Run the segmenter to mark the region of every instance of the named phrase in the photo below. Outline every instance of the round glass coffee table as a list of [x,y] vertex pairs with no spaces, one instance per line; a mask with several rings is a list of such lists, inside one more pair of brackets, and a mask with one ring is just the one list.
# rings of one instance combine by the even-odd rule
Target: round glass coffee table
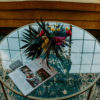
[[[9,66],[10,66],[12,62],[19,60],[23,63],[24,66],[26,64],[32,61],[28,59],[27,58],[22,49],[20,49],[24,44],[24,42],[20,40],[24,39],[23,38],[23,33],[25,30],[23,29],[27,29],[29,28],[28,26],[30,25],[27,25],[17,29],[9,34],[1,41],[0,46],[0,77],[2,82],[1,87],[3,83],[7,88],[5,88],[8,99],[10,100],[14,99],[15,100],[20,100],[39,99],[43,99],[43,100],[48,98],[49,99],[64,99],[68,97],[68,98],[77,94],[83,91],[83,92],[96,81],[98,80],[100,71],[100,49],[99,42],[88,32],[76,26],[72,25],[72,32],[71,43],[71,47],[69,50],[68,54],[70,58],[69,62],[68,60],[67,62],[64,58],[61,62],[54,57],[53,56],[50,62],[50,63],[55,65],[53,66],[57,71],[58,73],[53,77],[44,83],[28,95],[29,96],[24,97],[23,95],[13,82],[9,77],[8,74],[13,71],[12,70]],[[82,100],[82,98],[87,98],[88,93],[87,91],[84,95],[80,95],[73,98],[70,100]],[[55,24],[58,25],[59,23],[62,24],[67,27],[70,27],[70,24],[57,22],[48,22],[51,26]],[[37,31],[38,27],[37,23],[33,23],[32,25]],[[3,93],[0,93],[0,98],[4,99]],[[64,47],[67,48],[68,50],[68,47]]]

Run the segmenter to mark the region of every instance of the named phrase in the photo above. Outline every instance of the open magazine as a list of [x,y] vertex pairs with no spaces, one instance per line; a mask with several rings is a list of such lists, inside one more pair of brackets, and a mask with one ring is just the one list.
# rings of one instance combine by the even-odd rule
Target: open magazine
[[39,58],[32,61],[32,62],[27,65],[20,66],[20,67],[16,69],[12,72],[9,74],[9,75],[12,80],[23,94],[26,96],[27,95],[42,84],[46,81],[52,77],[56,74],[57,74],[57,71],[52,67],[51,66],[51,70],[47,67],[45,61],[43,62],[41,58]]

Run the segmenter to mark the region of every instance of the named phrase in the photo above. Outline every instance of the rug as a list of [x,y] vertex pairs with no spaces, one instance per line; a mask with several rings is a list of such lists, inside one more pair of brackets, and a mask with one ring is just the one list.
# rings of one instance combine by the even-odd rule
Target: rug
[[[97,74],[86,74],[88,75],[84,74],[79,75],[77,74],[71,74],[69,75],[70,79],[69,80],[68,76],[56,76],[55,78],[53,78],[45,83],[45,84],[36,89],[37,90],[33,92],[29,95],[32,95],[40,97],[48,97],[48,98],[52,96],[53,97],[66,96],[70,94],[71,94],[71,92],[75,93],[77,91],[81,88],[81,89],[87,87],[85,86],[89,84],[96,78]],[[6,78],[6,82],[8,82],[12,88],[13,87],[14,89],[18,89],[17,88],[14,84],[12,84],[11,80],[7,76],[10,70],[5,70],[5,72],[2,68],[2,64],[0,64],[0,76],[4,81],[4,78]],[[29,100],[29,99],[22,97],[18,95],[17,95],[6,88],[5,88],[7,95],[9,99],[10,100]],[[93,95],[91,99],[92,100],[100,100],[100,79],[95,86]],[[82,94],[78,96],[68,99],[69,100],[86,100],[88,93],[88,91],[87,91]],[[55,79],[57,78],[56,77],[58,77],[60,78],[60,88],[57,89],[56,86],[57,85],[56,82],[57,83]],[[0,86],[0,100],[5,100],[4,95]],[[0,41],[1,40],[6,36],[1,35],[0,37]],[[66,81],[62,81],[61,79],[63,79],[63,77],[66,77],[67,79]],[[76,87],[74,83],[76,82],[75,78],[76,79],[78,80],[78,84],[76,84]],[[67,81],[70,80],[70,84],[69,82],[66,86],[65,83],[66,84],[65,82]],[[66,87],[66,90],[63,89],[64,84]],[[57,91],[54,92],[54,91],[56,87]],[[68,89],[70,91],[65,91]],[[56,85],[51,85],[54,84],[55,81],[55,84]],[[62,92],[58,92],[60,91],[62,90]],[[74,88],[75,86],[75,90]],[[52,82],[51,81],[52,79]]]

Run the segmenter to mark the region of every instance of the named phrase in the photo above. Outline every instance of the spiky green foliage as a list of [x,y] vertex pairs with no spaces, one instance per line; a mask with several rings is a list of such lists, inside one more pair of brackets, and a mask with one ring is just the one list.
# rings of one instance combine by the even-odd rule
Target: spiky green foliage
[[41,20],[41,22],[37,21],[37,23],[39,26],[38,31],[36,30],[32,27],[30,26],[32,25],[29,25],[29,29],[27,30],[26,28],[25,31],[23,33],[23,40],[21,41],[25,42],[25,45],[21,47],[21,49],[25,49],[24,51],[27,57],[27,58],[32,59],[39,57],[40,57],[41,53],[43,52],[43,48],[41,46],[44,41],[40,35],[39,35],[41,31],[42,30],[46,31],[45,32],[46,37],[47,36],[49,40],[49,45],[48,43],[47,49],[45,53],[45,57],[44,57],[46,60],[48,68],[49,66],[48,61],[51,49],[54,53],[55,53],[57,57],[61,60],[60,53],[64,53],[63,52],[61,47],[64,47],[66,45],[70,47],[71,46],[67,43],[63,44],[60,46],[56,45],[55,42],[54,42],[52,37],[58,36],[62,36],[62,38],[64,34],[64,36],[66,35],[64,30],[64,26],[62,25],[58,25],[58,28],[62,29],[58,32],[59,31],[54,31],[51,35],[51,31],[50,33],[48,26],[47,28],[45,27],[50,25],[48,24],[44,24],[46,23]]
[[[25,51],[24,51],[27,56],[27,58],[33,59],[35,56],[36,58],[39,57],[41,55],[42,51],[41,45],[43,41],[41,37],[39,36],[38,38],[37,35],[39,34],[34,28],[29,25],[29,30],[25,29],[25,32],[23,34],[23,40],[22,41],[26,43],[25,45],[21,47],[21,49],[25,48]],[[38,49],[39,48],[41,49]]]

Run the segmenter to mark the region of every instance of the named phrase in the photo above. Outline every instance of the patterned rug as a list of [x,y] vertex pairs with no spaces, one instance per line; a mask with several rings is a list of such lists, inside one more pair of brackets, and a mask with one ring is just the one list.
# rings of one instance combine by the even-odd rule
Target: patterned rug
[[[91,83],[91,81],[92,81],[96,78],[97,74],[83,74],[79,75],[75,74],[71,75],[70,73],[70,85],[68,84],[66,85],[66,89],[69,88],[70,88],[70,91],[69,92],[72,91],[74,92],[77,91],[81,88],[81,89],[87,87],[85,86]],[[69,91],[63,91],[63,88],[60,89],[62,89],[62,93],[60,93],[59,94],[59,90],[57,90],[58,92],[52,92],[50,88],[48,88],[52,86],[49,85],[52,85],[50,80],[49,82],[48,80],[48,82],[44,84],[44,86],[40,86],[37,90],[36,88],[36,92],[33,92],[32,95],[34,94],[35,96],[46,97],[50,97],[52,94],[52,98],[54,95],[54,98],[56,94],[56,96],[59,95],[57,96],[61,95],[65,95],[70,94],[67,92]],[[6,82],[10,84],[10,86],[16,89],[17,89],[14,84],[13,85],[11,81],[6,75],[8,74],[9,70],[2,70],[2,64],[0,64],[0,76],[4,81],[4,78],[6,78]],[[7,95],[9,99],[10,100],[30,100],[28,99],[27,99],[18,95],[17,95],[14,93],[10,91],[6,88],[5,87]],[[91,100],[100,100],[100,80],[99,80],[96,85],[94,89],[94,92],[92,97]],[[67,100],[86,100],[88,93],[88,91],[86,91],[86,92],[76,97],[69,99]],[[5,100],[4,95],[0,86],[0,100]],[[75,86],[73,84],[77,81],[74,79],[77,79],[81,82],[77,82],[80,83]],[[2,34],[0,37],[0,39],[1,41],[4,37]],[[45,87],[46,89],[48,93],[45,92],[43,94],[44,89]],[[53,85],[52,88],[54,88],[55,90],[56,85],[56,83],[54,87]],[[75,91],[73,89],[73,87],[77,87],[77,90],[75,88]],[[62,82],[61,81],[61,85],[66,83]],[[47,85],[48,83],[48,87],[46,87],[45,86],[45,84]],[[53,78],[53,82],[57,82],[54,80]],[[61,79],[59,75],[58,77]],[[50,91],[51,94],[49,94]],[[83,80],[80,80],[81,79]]]

